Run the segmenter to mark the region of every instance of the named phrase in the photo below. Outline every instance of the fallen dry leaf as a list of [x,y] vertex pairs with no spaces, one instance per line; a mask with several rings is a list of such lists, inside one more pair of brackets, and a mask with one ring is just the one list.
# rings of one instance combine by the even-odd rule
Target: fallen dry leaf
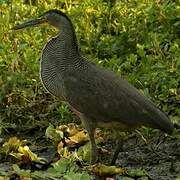
[[96,174],[101,175],[99,176],[104,176],[118,174],[123,174],[127,171],[124,169],[119,167],[113,166],[108,166],[101,164],[96,164],[92,166],[90,166],[89,170]]
[[8,142],[5,142],[2,146],[1,152],[3,152],[7,154],[13,151],[15,151],[15,152],[19,150],[17,149],[21,146],[23,146],[29,142],[26,140],[21,140],[16,137],[12,137],[10,138],[9,138]]
[[36,162],[44,164],[45,163],[45,159],[43,158],[38,157],[37,155],[30,150],[28,146],[23,146],[25,147],[20,146],[18,149],[18,152],[17,153],[13,153],[13,152],[9,154],[20,160],[22,160],[26,162]]
[[74,135],[68,138],[65,138],[65,140],[66,144],[70,147],[74,147],[78,144],[81,144],[86,142],[89,141],[89,137],[87,132],[83,130],[82,130],[78,132]]

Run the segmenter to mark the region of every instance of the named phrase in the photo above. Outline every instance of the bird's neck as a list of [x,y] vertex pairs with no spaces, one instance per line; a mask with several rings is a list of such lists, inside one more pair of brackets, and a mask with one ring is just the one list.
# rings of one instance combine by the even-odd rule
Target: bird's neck
[[64,41],[68,48],[71,48],[73,50],[78,51],[78,46],[77,39],[75,33],[74,28],[71,22],[65,18],[63,17],[62,16],[61,21],[58,26],[60,27],[58,27],[59,31],[59,37]]

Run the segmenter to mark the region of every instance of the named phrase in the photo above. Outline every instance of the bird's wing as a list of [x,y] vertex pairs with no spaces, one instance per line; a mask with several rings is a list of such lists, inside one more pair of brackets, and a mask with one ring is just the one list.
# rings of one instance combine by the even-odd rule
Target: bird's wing
[[67,101],[76,109],[80,112],[83,113],[90,118],[105,122],[112,121],[118,121],[124,123],[128,123],[130,125],[134,126],[142,120],[140,119],[148,118],[149,114],[148,114],[146,106],[150,103],[151,107],[151,103],[144,97],[139,93],[137,89],[113,73],[104,70],[100,68],[96,70],[87,70],[84,72],[73,73],[73,71],[66,77],[65,84],[66,89]]

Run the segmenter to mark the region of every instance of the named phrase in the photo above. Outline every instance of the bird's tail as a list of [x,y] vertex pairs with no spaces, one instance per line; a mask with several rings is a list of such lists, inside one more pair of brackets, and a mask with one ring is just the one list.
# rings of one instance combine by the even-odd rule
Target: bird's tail
[[171,121],[168,117],[164,112],[157,108],[152,108],[152,113],[150,126],[152,126],[154,128],[160,129],[162,131],[168,134],[172,134],[174,127],[173,123]]

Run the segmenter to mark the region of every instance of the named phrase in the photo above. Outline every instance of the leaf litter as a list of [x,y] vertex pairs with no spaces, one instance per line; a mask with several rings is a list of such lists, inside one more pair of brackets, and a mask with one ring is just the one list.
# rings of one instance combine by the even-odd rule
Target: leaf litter
[[[11,177],[16,176],[21,179],[25,178],[35,179],[39,178],[44,179],[88,179],[115,179],[119,178],[134,179],[153,179],[159,175],[158,172],[157,159],[162,163],[166,162],[168,157],[163,155],[160,148],[163,144],[161,140],[154,151],[148,149],[150,144],[154,142],[158,134],[156,134],[155,138],[150,137],[144,140],[141,136],[137,137],[133,135],[134,138],[128,140],[123,146],[123,151],[121,152],[117,161],[117,166],[109,166],[105,164],[109,164],[103,157],[109,160],[111,159],[110,153],[114,147],[109,145],[113,145],[117,144],[109,141],[113,141],[112,134],[108,135],[97,129],[95,137],[96,137],[96,143],[99,144],[98,149],[101,157],[101,161],[105,163],[101,164],[89,165],[90,149],[90,144],[88,135],[85,129],[72,123],[67,125],[62,125],[55,127],[50,124],[45,133],[45,137],[43,141],[47,141],[54,146],[55,150],[53,157],[50,161],[45,157],[40,157],[44,154],[40,151],[46,151],[49,146],[42,148],[37,155],[36,152],[32,152],[31,147],[33,147],[33,142],[29,140],[22,140],[17,137],[12,137],[6,142],[4,142],[0,151],[2,162],[13,162],[8,165],[10,169],[4,170],[5,165],[0,164],[0,177],[8,178]],[[173,171],[171,177],[176,177],[178,170],[178,163],[177,159],[174,164],[168,161],[166,165]],[[165,144],[167,147],[167,152],[170,154],[168,145],[173,146],[172,140],[178,143],[177,131],[174,136],[165,140]],[[153,175],[150,173],[153,168],[152,161],[157,169],[157,172]],[[174,157],[178,154],[177,149],[174,153]],[[146,152],[140,151],[140,146]],[[32,150],[36,151],[36,145]],[[153,153],[157,151],[157,155]],[[171,154],[171,158],[173,158],[173,154]],[[106,135],[109,138],[105,138]],[[148,168],[152,166],[152,169]]]

